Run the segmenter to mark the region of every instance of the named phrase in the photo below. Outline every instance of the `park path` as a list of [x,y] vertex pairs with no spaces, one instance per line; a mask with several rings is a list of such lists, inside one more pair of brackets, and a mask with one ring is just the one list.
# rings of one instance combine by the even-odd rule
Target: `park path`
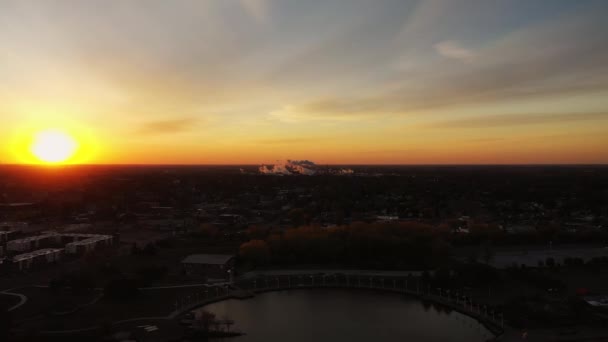
[[19,297],[20,301],[19,302],[8,309],[9,312],[15,310],[23,305],[27,302],[28,298],[24,295],[19,293],[14,293],[10,291],[14,290],[16,289],[8,289],[0,292],[2,294],[6,295]]

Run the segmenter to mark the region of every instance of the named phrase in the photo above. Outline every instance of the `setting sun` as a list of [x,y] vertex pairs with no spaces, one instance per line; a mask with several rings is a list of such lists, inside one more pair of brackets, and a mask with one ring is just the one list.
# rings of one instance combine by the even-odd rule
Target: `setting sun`
[[40,161],[46,163],[53,163],[53,164],[66,162],[69,159],[74,155],[78,147],[77,141],[70,135],[64,132],[56,130],[48,130],[37,133],[30,148],[34,156]]

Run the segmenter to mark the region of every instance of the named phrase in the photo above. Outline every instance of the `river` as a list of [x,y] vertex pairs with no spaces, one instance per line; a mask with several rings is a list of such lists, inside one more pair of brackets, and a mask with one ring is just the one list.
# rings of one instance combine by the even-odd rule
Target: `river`
[[415,298],[391,293],[383,293],[360,290],[346,290],[317,289],[313,290],[293,290],[260,294],[253,298],[245,300],[228,300],[208,305],[201,309],[215,314],[218,319],[230,319],[236,321],[233,329],[243,331],[246,335],[229,340],[235,342],[312,342],[364,342],[415,341],[426,342],[465,341],[469,342],[484,341],[492,337],[491,333],[475,320],[463,314],[423,302]]

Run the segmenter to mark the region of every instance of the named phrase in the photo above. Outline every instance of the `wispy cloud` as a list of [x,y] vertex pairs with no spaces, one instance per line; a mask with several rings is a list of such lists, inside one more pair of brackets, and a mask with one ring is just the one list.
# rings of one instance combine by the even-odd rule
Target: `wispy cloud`
[[261,139],[257,140],[254,142],[261,144],[276,145],[299,144],[307,144],[313,142],[317,141],[318,143],[319,139],[311,138],[302,138],[296,137],[292,138],[286,137],[288,138],[281,138]]
[[198,119],[192,118],[181,118],[177,119],[173,119],[161,120],[149,121],[142,124],[137,128],[136,132],[140,134],[147,135],[154,135],[175,134],[180,133],[194,129],[200,122]]
[[268,22],[270,13],[270,0],[240,0],[241,5],[245,9],[247,13],[259,23],[264,23]]
[[451,41],[449,40],[440,42],[434,45],[435,50],[441,55],[445,57],[465,62],[470,62],[476,57],[475,53],[471,50],[465,48],[457,41]]
[[599,112],[595,113],[577,113],[555,114],[510,114],[492,115],[466,118],[442,121],[430,124],[431,127],[444,128],[473,128],[514,126],[523,125],[532,125],[558,123],[571,122],[594,121],[599,121],[608,120],[608,112]]
[[[340,103],[329,101],[316,101],[298,106],[288,105],[276,110],[270,112],[268,117],[282,122],[291,123],[295,123],[311,121],[339,122],[350,121],[358,121],[365,118],[371,113],[361,106],[368,104],[361,102],[353,101],[349,103]],[[372,118],[376,117],[372,115]]]

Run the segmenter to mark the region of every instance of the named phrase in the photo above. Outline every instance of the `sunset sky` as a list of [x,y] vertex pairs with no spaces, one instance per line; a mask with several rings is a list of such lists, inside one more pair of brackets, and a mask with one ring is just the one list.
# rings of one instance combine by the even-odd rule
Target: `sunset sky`
[[256,164],[282,159],[308,159],[323,164],[608,163],[608,1],[454,0],[435,1],[379,0],[300,0],[84,1],[0,0],[0,133],[5,141],[0,147],[0,163],[28,162],[23,148],[36,132],[46,129],[67,130],[83,147],[75,162],[87,163]]

